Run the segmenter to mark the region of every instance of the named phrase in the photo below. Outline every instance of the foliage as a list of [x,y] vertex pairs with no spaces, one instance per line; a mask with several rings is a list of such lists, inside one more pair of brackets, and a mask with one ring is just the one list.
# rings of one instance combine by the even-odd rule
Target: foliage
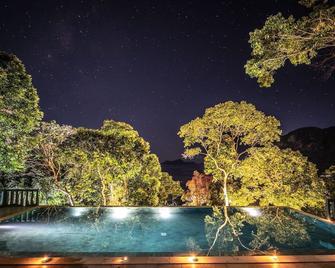
[[29,165],[30,171],[34,173],[34,186],[40,189],[45,198],[46,203],[59,204],[63,202],[65,197],[70,198],[68,191],[61,184],[62,177],[60,164],[57,161],[57,156],[59,153],[59,147],[67,138],[76,133],[76,131],[73,127],[66,125],[59,125],[54,121],[49,122],[42,122],[40,127],[35,134],[36,145],[32,153],[29,158]]
[[75,129],[73,127],[64,125],[59,125],[54,121],[49,122],[41,122],[40,126],[32,134],[33,144],[34,146],[30,152],[26,160],[25,168],[22,170],[5,174],[2,175],[3,188],[22,188],[36,188],[40,189],[41,197],[40,199],[41,203],[52,204],[60,204],[64,203],[65,197],[69,197],[65,189],[62,188],[61,181],[61,170],[59,164],[56,159],[59,152],[59,145],[67,139],[71,135],[75,133]]
[[289,149],[282,150],[277,147],[273,146],[272,147],[256,148],[251,149],[249,157],[243,161],[238,171],[240,174],[240,179],[235,181],[231,188],[235,189],[230,194],[233,206],[237,200],[239,205],[244,205],[255,204],[263,206],[269,205],[282,206],[289,206],[297,209],[309,207],[322,207],[324,202],[324,186],[321,180],[318,179],[317,170],[314,164],[308,161],[300,152]]
[[231,180],[238,169],[240,164],[247,157],[249,148],[269,145],[273,142],[279,140],[279,136],[281,132],[279,128],[280,122],[272,116],[267,116],[263,113],[257,110],[254,105],[243,102],[233,102],[229,101],[207,109],[203,117],[194,119],[189,123],[182,126],[178,134],[183,139],[185,148],[185,157],[193,157],[199,154],[204,155],[206,174],[212,174],[215,182],[218,180],[223,182],[223,192],[225,204],[229,204],[227,193],[227,180]]
[[186,202],[187,205],[193,206],[197,206],[208,205],[210,202],[211,197],[210,186],[212,179],[212,177],[204,174],[199,173],[198,171],[194,171],[193,176],[191,180],[187,181],[186,185],[188,189],[184,194],[181,199]]
[[159,196],[158,194],[159,200],[159,204],[164,206],[173,203],[176,199],[177,198],[183,194],[183,190],[181,187],[179,182],[173,180],[172,176],[165,172],[162,172],[161,175],[160,183]]
[[314,59],[319,55],[319,60],[315,64],[325,71],[328,77],[335,71],[335,6],[325,3],[328,1],[306,0],[302,0],[300,3],[312,9],[308,16],[304,16],[299,19],[295,19],[292,15],[286,18],[280,13],[268,17],[264,25],[261,29],[257,29],[250,33],[250,37],[249,41],[252,49],[251,57],[247,62],[245,66],[245,71],[250,77],[257,78],[258,84],[262,87],[270,87],[274,81],[274,76],[278,69],[284,66],[288,61],[294,65],[305,64],[311,64]]
[[335,165],[333,165],[327,169],[321,176],[326,186],[326,191],[327,197],[331,199],[335,199]]
[[39,108],[39,100],[36,89],[33,86],[31,76],[27,73],[23,64],[15,55],[0,52],[0,139],[0,171],[5,172],[11,172],[24,169],[24,162],[31,145],[29,138],[31,133],[38,125],[42,117],[42,113]]
[[186,156],[192,157],[198,154],[204,155],[205,167],[205,173],[213,175],[214,181],[220,181],[223,189],[219,195],[224,201],[226,206],[230,204],[240,206],[254,204],[291,206],[299,209],[308,207],[320,207],[322,203],[324,186],[317,178],[315,166],[299,153],[288,150],[281,150],[275,146],[274,142],[278,141],[281,132],[278,120],[259,111],[252,105],[245,102],[238,103],[227,102],[207,109],[201,118],[197,118],[186,125],[182,126],[178,134],[184,141]]
[[160,202],[166,202],[158,199],[167,197],[160,194],[162,173],[157,156],[150,153],[150,148],[148,143],[129,125],[125,123],[110,120],[105,121],[101,129],[96,130],[80,128],[75,134],[70,136],[66,141],[61,144],[58,160],[63,172],[62,179],[62,184],[67,190],[71,196],[73,204],[90,205],[156,205]]

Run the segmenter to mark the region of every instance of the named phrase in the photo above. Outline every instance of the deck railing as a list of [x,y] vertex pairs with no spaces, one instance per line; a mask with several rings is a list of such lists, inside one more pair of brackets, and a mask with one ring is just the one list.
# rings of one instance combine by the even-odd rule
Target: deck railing
[[335,220],[335,199],[327,199],[326,204],[327,215],[329,219]]
[[9,206],[38,206],[39,204],[39,190],[37,189],[3,189],[5,190],[0,190],[0,206],[4,207]]

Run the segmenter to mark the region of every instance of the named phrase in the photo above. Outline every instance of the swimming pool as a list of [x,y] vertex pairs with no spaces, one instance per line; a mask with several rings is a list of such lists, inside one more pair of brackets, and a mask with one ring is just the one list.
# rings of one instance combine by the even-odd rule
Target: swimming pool
[[288,208],[259,208],[255,207],[237,208],[228,208],[229,222],[217,235],[218,229],[224,221],[225,217],[219,209],[215,210],[211,208],[163,207],[159,208],[105,207],[96,208],[78,207],[40,207],[0,222],[0,256],[30,257],[47,255],[54,256],[169,256],[193,254],[214,256],[235,255],[265,255],[275,251],[285,254],[335,254],[335,225]]

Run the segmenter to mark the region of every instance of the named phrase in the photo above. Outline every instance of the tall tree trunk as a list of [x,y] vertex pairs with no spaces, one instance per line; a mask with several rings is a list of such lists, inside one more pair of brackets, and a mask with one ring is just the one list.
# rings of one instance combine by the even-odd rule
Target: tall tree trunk
[[227,189],[227,177],[229,176],[224,176],[224,181],[223,190],[224,198],[225,206],[229,206],[228,192]]

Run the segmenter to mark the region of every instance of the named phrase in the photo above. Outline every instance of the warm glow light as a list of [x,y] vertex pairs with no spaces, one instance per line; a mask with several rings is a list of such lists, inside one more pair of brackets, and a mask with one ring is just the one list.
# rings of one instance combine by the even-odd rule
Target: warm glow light
[[241,209],[246,212],[251,216],[254,217],[257,217],[261,215],[261,211],[258,209],[256,208],[246,207]]
[[161,218],[166,219],[171,217],[171,213],[170,208],[166,207],[161,207],[163,208],[159,208],[159,213]]
[[274,255],[274,256],[271,257],[273,261],[278,261],[278,257]]
[[121,261],[124,262],[128,261],[128,257],[127,256],[123,256],[125,257],[122,257]]
[[47,263],[51,261],[53,259],[50,257],[46,256],[41,259],[41,263]]
[[76,217],[80,217],[86,212],[87,212],[88,209],[83,207],[73,207],[75,208],[71,208],[71,216]]
[[112,209],[112,213],[111,216],[115,219],[123,219],[127,217],[128,217],[129,213],[130,212],[128,208],[122,207],[117,207]]
[[188,261],[194,263],[192,262],[197,262],[198,260],[196,256],[190,256],[188,259]]

